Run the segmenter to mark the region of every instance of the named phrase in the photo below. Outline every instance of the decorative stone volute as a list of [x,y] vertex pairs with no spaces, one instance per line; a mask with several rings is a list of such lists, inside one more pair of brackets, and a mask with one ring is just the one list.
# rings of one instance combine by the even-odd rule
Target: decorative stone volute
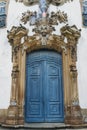
[[71,56],[72,61],[75,62],[77,59],[77,47],[78,39],[80,38],[81,34],[81,29],[78,29],[75,25],[71,26],[69,26],[68,24],[64,26],[60,29],[61,34],[64,38],[65,39],[66,37],[67,41],[67,47],[70,48]]
[[16,46],[21,43],[21,38],[27,36],[28,32],[28,29],[27,29],[21,25],[19,27],[13,26],[11,30],[6,32],[8,32],[8,33],[7,37],[9,42],[10,42],[11,45],[15,47]]
[[71,26],[69,26],[68,24],[64,26],[60,29],[61,35],[62,35],[67,38],[68,43],[71,44],[77,43],[78,39],[79,39],[81,35],[80,31],[81,33],[81,29],[78,29],[75,25]]

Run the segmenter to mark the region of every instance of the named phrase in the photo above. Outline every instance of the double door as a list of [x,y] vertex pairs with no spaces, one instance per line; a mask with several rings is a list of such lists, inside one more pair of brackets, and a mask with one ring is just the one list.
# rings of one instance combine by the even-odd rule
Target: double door
[[62,60],[61,55],[56,53],[57,52],[49,52],[45,51],[47,52],[38,52],[32,53],[29,55],[27,55],[26,68],[26,85],[25,102],[25,121],[28,122],[62,122],[64,121],[63,98],[63,92],[62,75]]

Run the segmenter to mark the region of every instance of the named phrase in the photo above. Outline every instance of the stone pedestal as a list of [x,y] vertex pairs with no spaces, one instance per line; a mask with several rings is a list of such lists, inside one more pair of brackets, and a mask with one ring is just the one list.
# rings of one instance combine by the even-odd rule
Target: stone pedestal
[[71,124],[74,125],[81,125],[83,122],[82,118],[81,109],[79,105],[75,106],[71,106]]
[[18,109],[18,115],[19,113],[18,118],[18,124],[20,125],[24,125],[24,111],[22,105],[20,105]]
[[18,106],[9,106],[6,120],[5,124],[8,125],[17,125],[18,123]]
[[79,105],[75,106],[68,106],[66,112],[67,112],[66,115],[65,123],[67,124],[76,125],[82,125],[83,121],[83,118],[81,113],[81,109]]

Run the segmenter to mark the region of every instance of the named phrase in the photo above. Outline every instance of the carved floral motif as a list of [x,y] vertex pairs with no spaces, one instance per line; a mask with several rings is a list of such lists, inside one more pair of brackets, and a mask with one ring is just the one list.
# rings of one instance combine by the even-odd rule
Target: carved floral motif
[[[48,5],[49,4],[52,4],[57,6],[62,5],[67,2],[72,1],[74,0],[47,0]],[[32,5],[38,3],[40,1],[38,0],[15,0],[18,2],[22,2],[26,5],[29,6],[27,5]]]

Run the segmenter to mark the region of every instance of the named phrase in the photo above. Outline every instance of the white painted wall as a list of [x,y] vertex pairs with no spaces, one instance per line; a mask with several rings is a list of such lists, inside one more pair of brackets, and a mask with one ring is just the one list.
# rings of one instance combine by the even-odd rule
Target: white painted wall
[[[7,27],[6,29],[0,29],[0,108],[7,108],[9,105],[10,98],[11,84],[11,72],[12,68],[11,57],[11,48],[9,44],[6,35],[7,37],[7,29],[10,30],[13,25],[19,25],[20,23],[20,19],[22,11],[23,12],[28,10],[26,9],[33,10],[33,11],[36,10],[38,11],[38,5],[30,7],[27,7],[25,6],[21,3],[16,3],[15,0],[10,0],[9,8],[8,12]],[[81,12],[79,0],[74,0],[73,2],[62,5],[64,6],[58,7],[59,9],[64,11],[68,14],[69,24],[70,25],[72,26],[74,24],[79,28],[83,29],[82,30],[81,35],[80,41],[79,39],[78,50],[78,57],[77,55],[78,60],[77,64],[78,72],[78,86],[79,92],[80,106],[83,108],[87,108],[87,30],[86,28],[82,28],[82,24]],[[57,7],[55,7],[51,5],[49,9],[49,11],[57,11]],[[56,33],[59,34],[59,28],[63,25],[60,25],[57,29]],[[29,27],[29,33],[31,36],[31,30]],[[27,26],[28,28],[28,25]]]

